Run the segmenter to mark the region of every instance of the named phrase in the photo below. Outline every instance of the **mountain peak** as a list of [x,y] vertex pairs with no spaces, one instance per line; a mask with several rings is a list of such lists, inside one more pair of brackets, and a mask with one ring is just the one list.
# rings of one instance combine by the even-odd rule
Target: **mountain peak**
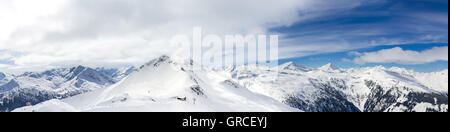
[[0,73],[0,80],[5,78],[6,76],[7,75],[1,72]]
[[298,70],[306,72],[311,71],[312,69],[308,67],[295,64],[294,62],[288,62],[286,63],[285,63],[281,65],[280,64],[280,69],[285,70]]
[[287,62],[282,65],[295,65],[295,63],[291,61],[289,62]]
[[285,64],[280,65],[280,68],[284,70],[290,70],[297,69],[294,67],[296,67],[295,63],[291,61],[292,62],[283,63]]
[[75,68],[87,68],[85,66],[79,65]]
[[291,66],[295,66],[295,63],[291,61],[289,62],[287,62],[281,65],[283,67]]
[[340,69],[338,68],[331,63],[329,63],[325,65],[317,69],[328,71],[329,70],[336,70]]
[[165,63],[172,63],[174,62],[170,59],[172,58],[166,55],[163,55],[157,58],[152,60],[139,68],[139,69],[143,69],[144,67],[149,66],[158,67],[160,64]]

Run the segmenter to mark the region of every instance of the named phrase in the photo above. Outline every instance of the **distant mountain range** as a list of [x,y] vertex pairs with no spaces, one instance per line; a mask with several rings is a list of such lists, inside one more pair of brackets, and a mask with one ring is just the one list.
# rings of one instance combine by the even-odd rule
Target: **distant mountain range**
[[87,92],[112,85],[119,81],[135,70],[135,67],[130,67],[117,69],[111,68],[113,69],[99,68],[95,69],[82,66],[77,66],[79,67],[54,69],[42,72],[27,72],[20,75],[13,75],[2,73],[0,73],[0,111],[10,111],[16,108],[25,106],[27,103],[31,104],[35,104],[52,99],[60,99],[69,97]]
[[54,70],[38,74],[31,73],[18,76],[0,75],[2,95],[4,99],[2,106],[5,111],[22,106],[28,102],[34,103],[50,100],[36,105],[19,108],[14,111],[135,111],[241,111],[245,112],[260,111],[294,111],[317,112],[448,112],[448,70],[431,73],[421,73],[399,68],[372,67],[356,69],[341,69],[329,64],[319,68],[312,68],[297,65],[291,62],[275,67],[253,65],[249,66],[237,66],[229,67],[223,70],[212,70],[192,71],[192,64],[190,60],[179,61],[167,56],[162,56],[145,64],[138,69],[131,68],[118,70],[111,70],[99,68],[93,69],[82,67]]
[[[315,69],[296,65],[291,62],[277,67],[280,71],[266,70],[271,68],[262,66],[246,67],[239,67],[231,69],[227,71],[239,83],[253,92],[262,94],[271,97],[292,107],[309,112],[448,112],[448,70],[432,73],[420,73],[400,68],[386,68],[382,66],[357,69],[341,69],[337,68],[331,64]],[[272,76],[277,75],[277,77]]]

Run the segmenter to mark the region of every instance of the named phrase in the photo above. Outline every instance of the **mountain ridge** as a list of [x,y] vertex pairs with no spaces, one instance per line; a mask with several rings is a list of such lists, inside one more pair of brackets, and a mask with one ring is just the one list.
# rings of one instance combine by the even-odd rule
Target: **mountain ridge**
[[0,111],[7,111],[15,108],[24,106],[28,103],[35,104],[48,100],[66,98],[75,95],[81,94],[96,89],[114,84],[122,78],[115,78],[112,76],[107,75],[101,71],[91,68],[83,66],[78,66],[70,68],[62,68],[52,69],[41,72],[27,72],[17,75],[10,75],[4,78],[0,83]]
[[14,110],[17,111],[51,111],[55,108],[64,111],[295,111],[320,112],[448,112],[448,70],[431,73],[422,73],[400,68],[387,68],[380,66],[376,67],[341,69],[328,64],[320,68],[311,68],[297,65],[292,62],[273,67],[263,66],[238,66],[228,67],[223,70],[215,71],[191,71],[192,61],[176,61],[168,56],[162,56],[143,65],[117,84],[65,99],[48,101],[35,106],[25,107]]
[[[318,112],[340,112],[345,111],[350,112],[367,111],[365,112],[394,111],[414,111],[414,106],[427,106],[424,110],[435,111],[448,111],[448,93],[448,75],[445,71],[432,73],[421,73],[399,68],[386,68],[381,66],[356,69],[345,69],[331,68],[330,63],[322,67],[307,71],[278,67],[278,70],[263,70],[268,68],[267,67],[259,69],[245,68],[238,68],[229,74],[233,78],[242,85],[245,85],[252,91],[266,95],[305,111]],[[439,103],[435,103],[429,100],[431,96],[437,98]],[[272,72],[279,72],[278,78],[274,80],[270,75],[277,74]],[[385,100],[392,100],[392,102],[379,102]],[[373,109],[378,107],[386,107],[382,109]],[[282,65],[293,65],[291,62]],[[432,80],[425,80],[431,76]],[[442,84],[440,85],[428,85],[430,84]],[[402,105],[407,103],[409,106]],[[429,75],[426,77],[422,76]]]
[[166,111],[228,111],[246,111],[250,112],[271,111],[299,111],[269,97],[253,93],[244,88],[235,85],[236,83],[212,71],[203,71],[199,72],[191,70],[192,65],[191,61],[176,61],[167,56],[162,56],[143,65],[136,71],[120,82],[110,87],[104,88],[85,94],[61,100],[52,100],[46,107],[45,102],[41,105],[16,109],[16,111],[28,110],[43,111],[39,108],[55,108],[70,111]]

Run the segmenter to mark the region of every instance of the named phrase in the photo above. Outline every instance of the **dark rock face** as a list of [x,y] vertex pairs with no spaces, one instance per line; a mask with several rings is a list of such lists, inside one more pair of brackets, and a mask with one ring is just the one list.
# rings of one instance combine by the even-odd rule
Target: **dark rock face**
[[316,80],[311,80],[311,83],[319,90],[316,94],[317,98],[313,100],[310,100],[306,97],[302,97],[305,95],[291,95],[282,102],[289,105],[292,107],[308,112],[391,112],[398,111],[402,108],[400,111],[407,112],[417,112],[413,109],[419,104],[426,103],[436,106],[433,108],[427,108],[426,112],[448,112],[448,107],[443,107],[448,105],[448,94],[438,93],[423,93],[415,92],[409,88],[405,87],[397,87],[385,88],[372,81],[366,81],[365,84],[371,91],[366,102],[364,104],[364,109],[357,108],[356,105],[349,101],[346,95],[339,91],[342,89],[346,89],[345,82],[341,81],[342,80],[331,79],[331,81],[324,83],[320,83]]
[[16,90],[11,91],[4,93],[0,93],[0,112],[8,112],[21,107],[26,106],[27,102],[33,105],[49,100],[54,99],[61,99],[84,93],[89,91],[76,91],[64,94],[59,94],[52,92],[45,91],[34,89],[18,89]]
[[190,87],[191,91],[197,95],[201,96],[205,95],[202,88],[198,85],[195,85]]
[[383,88],[375,83],[375,82],[370,81],[366,81],[366,86],[370,88],[371,90],[371,94],[370,94],[368,99],[365,104],[364,111],[367,112],[383,112],[389,107],[398,101],[396,100],[401,97],[401,93],[399,89],[400,88],[393,88],[387,91],[383,90]]
[[328,84],[320,83],[316,80],[310,80],[311,83],[314,84],[314,87],[319,89],[319,92],[315,94],[317,94],[317,99],[311,100],[303,100],[301,96],[303,95],[293,95],[287,98],[283,103],[290,105],[292,107],[308,112],[361,112],[354,104],[350,102],[344,94],[331,85],[332,82],[326,83]]
[[238,89],[238,88],[242,88],[243,87],[239,84],[231,80],[226,80],[223,82],[221,83],[227,86],[231,86],[230,87]]
[[138,69],[141,70],[145,67],[148,66],[157,67],[161,65],[163,63],[173,63],[173,62],[169,56],[164,55],[160,57],[149,62],[144,65],[143,65]]
[[[56,83],[54,89],[58,89],[63,84],[67,83],[71,83],[75,89],[70,90],[65,92],[59,93],[49,90],[42,90],[38,88],[26,87],[22,86],[14,79],[5,84],[0,85],[0,110],[5,112],[13,110],[20,107],[26,106],[26,103],[37,104],[48,100],[65,98],[83,93],[90,91],[82,87],[88,82],[93,83],[99,86],[108,86],[115,83],[114,77],[107,74],[102,71],[82,66],[77,67],[56,69],[46,71],[39,73],[27,72],[19,76],[21,77],[36,78],[42,78],[49,81],[52,81],[56,78],[61,78],[65,81],[63,81]],[[132,73],[127,71],[124,76]]]
[[[365,104],[364,112],[391,112],[393,111],[392,107],[403,107],[405,112],[415,112],[414,107],[422,103],[428,103],[438,107],[436,108],[428,108],[426,112],[448,112],[448,108],[440,107],[444,105],[448,105],[448,94],[430,93],[423,93],[415,92],[406,87],[393,87],[388,90],[382,90],[386,88],[383,88],[374,82],[370,81],[366,81],[366,85],[370,88],[372,92]],[[407,99],[402,101],[401,98]]]
[[448,95],[432,93],[411,93],[407,95],[408,101],[401,103],[396,104],[396,106],[401,106],[399,105],[407,106],[408,108],[407,112],[415,112],[411,106],[415,106],[420,103],[429,103],[433,105],[438,106],[438,108],[436,109],[431,108],[427,108],[426,112],[448,112],[448,108],[443,108],[440,106],[444,105],[448,105]]
[[360,112],[360,110],[355,106],[351,103],[345,100],[339,99],[339,96],[338,98],[332,97],[321,98],[313,102],[309,102],[295,97],[288,97],[284,102],[292,107],[297,108],[306,112]]
[[0,93],[12,90],[13,89],[19,87],[19,85],[15,80],[11,80],[11,81],[5,84],[0,86]]

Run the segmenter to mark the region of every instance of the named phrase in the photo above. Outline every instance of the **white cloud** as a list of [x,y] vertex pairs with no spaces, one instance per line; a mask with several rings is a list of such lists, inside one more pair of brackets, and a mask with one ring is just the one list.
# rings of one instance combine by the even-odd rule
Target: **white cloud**
[[342,58],[341,60],[342,62],[351,63],[353,61],[351,60],[346,58]]
[[355,58],[353,61],[356,64],[377,63],[394,63],[408,65],[420,64],[424,64],[439,61],[448,61],[448,46],[444,46],[446,47],[435,47],[431,49],[425,50],[420,52],[416,51],[408,50],[403,50],[402,48],[398,47],[390,49],[386,49],[374,52],[372,52],[362,53],[361,56]]
[[14,57],[15,56],[10,55],[12,54],[2,53],[0,51],[0,60],[8,60]]
[[108,66],[122,64],[139,64],[162,54],[170,54],[175,47],[168,46],[168,39],[178,34],[192,34],[193,27],[200,26],[204,28],[204,34],[212,33],[220,35],[231,34],[243,34],[256,33],[267,34],[267,30],[274,27],[287,26],[313,17],[332,10],[350,8],[360,5],[365,2],[358,0],[345,0],[337,2],[331,2],[327,0],[182,0],[64,0],[40,0],[35,2],[27,0],[1,0],[0,5],[0,42],[0,51],[5,51],[18,53],[8,59],[13,61],[16,68],[32,68],[40,69],[47,67],[66,65]]
[[352,51],[348,53],[348,55],[353,56],[359,56],[363,55],[359,52],[356,51]]
[[[11,65],[4,64],[0,64],[0,69],[7,69],[11,67]],[[0,72],[2,72],[1,70]]]

